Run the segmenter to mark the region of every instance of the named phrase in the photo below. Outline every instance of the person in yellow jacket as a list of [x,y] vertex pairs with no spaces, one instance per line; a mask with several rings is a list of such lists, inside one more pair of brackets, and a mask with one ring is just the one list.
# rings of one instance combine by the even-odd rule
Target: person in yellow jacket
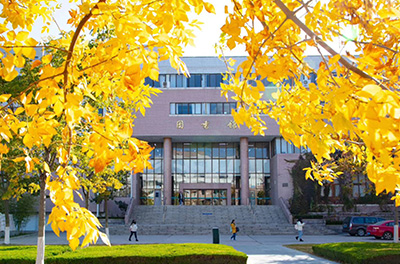
[[232,234],[231,238],[229,239],[233,240],[236,240],[236,236],[237,230],[235,222],[235,220],[232,220],[230,229]]

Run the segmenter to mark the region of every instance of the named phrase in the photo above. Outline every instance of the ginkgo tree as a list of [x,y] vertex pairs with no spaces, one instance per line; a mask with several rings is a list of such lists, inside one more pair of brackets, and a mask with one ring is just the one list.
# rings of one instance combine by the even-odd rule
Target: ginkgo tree
[[[76,146],[78,133],[84,132],[80,148],[90,159],[89,164],[97,173],[112,165],[115,171],[128,170],[139,172],[150,165],[148,158],[152,149],[148,144],[133,137],[133,121],[137,112],[144,114],[145,108],[152,104],[150,97],[161,91],[144,85],[145,77],[158,81],[158,62],[169,59],[172,66],[179,72],[188,73],[184,64],[179,58],[185,46],[193,43],[193,29],[199,26],[198,22],[189,17],[188,13],[214,12],[213,6],[200,0],[174,0],[158,1],[151,0],[127,1],[85,0],[79,1],[69,0],[77,6],[69,11],[68,27],[61,24],[60,38],[44,44],[29,36],[34,21],[40,19],[45,22],[41,32],[46,32],[61,1],[41,0],[20,0],[12,1],[0,0],[1,17],[0,32],[1,64],[0,77],[9,82],[18,77],[18,68],[23,67],[27,60],[33,60],[32,67],[39,67],[39,79],[15,96],[4,93],[0,96],[1,107],[0,132],[1,138],[6,142],[2,150],[6,155],[7,143],[18,136],[22,141],[23,155],[13,161],[25,163],[26,173],[36,173],[39,177],[40,202],[37,264],[44,262],[45,197],[47,192],[54,206],[48,220],[55,233],[66,232],[70,245],[74,250],[80,243],[79,237],[83,237],[82,246],[96,242],[99,236],[109,245],[107,237],[98,231],[99,223],[94,215],[74,201],[74,194],[81,187],[73,164],[78,161],[73,151]],[[112,103],[103,117],[92,102],[112,99]],[[96,36],[106,30],[113,30],[113,35],[103,39]],[[120,102],[126,102],[135,107],[133,112],[122,108]],[[39,47],[43,48],[43,56],[35,60]],[[8,110],[11,103],[20,106],[14,111]],[[97,39],[96,45],[88,45],[91,39]]]
[[[400,205],[400,194],[397,190],[400,186],[400,95],[399,84],[400,2],[395,0],[332,0],[328,1],[278,0],[232,0],[232,7],[226,7],[226,22],[222,29],[222,43],[228,50],[240,45],[244,47],[248,55],[247,60],[236,66],[229,65],[230,84],[222,84],[224,96],[231,96],[240,103],[239,109],[232,114],[239,125],[247,124],[257,134],[263,134],[268,127],[263,116],[267,115],[276,120],[279,125],[282,136],[297,147],[308,147],[316,157],[316,161],[307,172],[306,177],[313,178],[320,182],[332,180],[339,175],[325,161],[330,159],[331,154],[338,150],[344,153],[353,153],[355,162],[360,164],[365,162],[368,177],[375,185],[378,194],[384,191],[395,194],[396,205]],[[265,78],[278,86],[278,90],[274,95],[274,101],[264,99],[265,87],[260,80]],[[309,66],[305,59],[311,49],[322,55],[318,70]],[[316,84],[312,83],[305,87],[300,78],[311,74],[317,74]],[[336,51],[332,43],[338,39],[342,42],[340,54]],[[349,44],[355,48],[350,50]],[[291,82],[284,82],[290,78]]]

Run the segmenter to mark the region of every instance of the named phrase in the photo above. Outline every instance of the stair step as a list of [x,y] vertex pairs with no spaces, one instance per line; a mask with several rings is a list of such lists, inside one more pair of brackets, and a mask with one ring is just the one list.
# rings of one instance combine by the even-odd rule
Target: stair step
[[[292,224],[287,221],[280,207],[273,205],[257,206],[253,208],[247,206],[135,206],[129,222],[135,219],[139,227],[138,233],[142,235],[207,235],[212,234],[213,227],[218,227],[220,235],[226,235],[230,234],[230,224],[232,219],[235,219],[236,224],[240,229],[239,234],[248,235],[293,235],[297,233]],[[126,225],[122,222],[114,221],[109,227],[110,234],[125,234],[129,233],[129,225]],[[305,229],[305,234],[320,234],[329,233],[333,235],[334,231],[325,228],[325,226],[312,225],[312,228]]]

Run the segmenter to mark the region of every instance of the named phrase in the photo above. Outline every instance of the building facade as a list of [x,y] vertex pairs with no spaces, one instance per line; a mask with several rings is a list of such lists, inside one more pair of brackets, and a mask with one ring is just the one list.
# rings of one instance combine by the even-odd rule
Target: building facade
[[[131,175],[131,197],[134,204],[150,205],[158,202],[166,205],[179,204],[178,197],[182,192],[185,205],[246,205],[253,203],[260,205],[277,204],[280,197],[287,201],[292,195],[292,184],[288,169],[292,166],[286,161],[298,159],[301,150],[286,142],[280,135],[279,126],[267,116],[263,117],[268,127],[265,136],[255,135],[246,127],[236,125],[230,112],[236,107],[236,101],[227,100],[221,96],[221,84],[224,80],[222,75],[226,70],[225,63],[216,57],[187,57],[183,59],[190,72],[190,78],[180,75],[165,61],[160,64],[160,82],[147,80],[146,84],[162,89],[162,93],[153,99],[153,106],[146,111],[145,117],[139,115],[134,124],[134,137],[148,141],[154,148],[151,159],[153,169],[148,169],[142,173]],[[263,79],[266,89],[265,98],[270,98],[277,87]],[[234,57],[239,64],[245,57]]]

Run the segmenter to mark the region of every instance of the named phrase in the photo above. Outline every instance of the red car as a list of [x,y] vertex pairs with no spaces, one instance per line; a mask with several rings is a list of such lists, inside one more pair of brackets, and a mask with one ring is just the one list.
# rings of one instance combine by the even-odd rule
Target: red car
[[[384,221],[381,221],[374,224],[369,225],[367,228],[367,234],[373,236],[377,239],[381,239],[382,238],[386,240],[388,240],[393,239],[394,225],[394,221],[392,220],[388,220]],[[400,233],[400,224],[399,226],[399,235]]]

